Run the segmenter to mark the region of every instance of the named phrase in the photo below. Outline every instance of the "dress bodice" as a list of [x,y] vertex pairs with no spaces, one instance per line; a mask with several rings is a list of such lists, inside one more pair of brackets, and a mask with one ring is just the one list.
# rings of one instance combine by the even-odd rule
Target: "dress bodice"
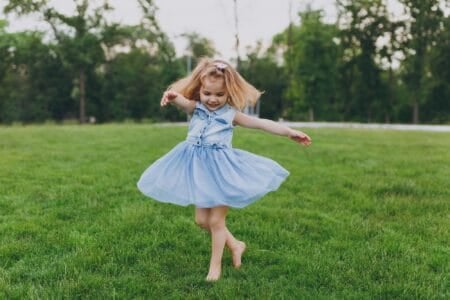
[[227,104],[215,111],[209,111],[202,103],[197,102],[189,125],[189,129],[187,137],[187,141],[195,145],[201,146],[223,148],[225,147],[232,148],[233,120],[236,113],[236,109]]

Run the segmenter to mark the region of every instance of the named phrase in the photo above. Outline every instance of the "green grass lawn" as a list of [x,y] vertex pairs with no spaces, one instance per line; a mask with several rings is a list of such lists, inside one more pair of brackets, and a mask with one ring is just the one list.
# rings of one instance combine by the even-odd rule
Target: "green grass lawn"
[[291,174],[281,188],[244,209],[231,209],[227,224],[237,238],[244,240],[248,246],[241,271],[232,269],[230,253],[225,253],[222,279],[215,284],[204,282],[209,263],[210,239],[207,233],[197,228],[193,221],[194,208],[159,203],[141,195],[136,188],[136,181],[147,166],[185,138],[186,127],[162,127],[151,125],[101,125],[97,126],[46,126],[0,127],[0,298],[81,298],[155,299],[159,297],[175,299],[309,299],[313,298],[364,299],[442,299],[450,297],[449,259],[450,197],[450,133],[439,133],[344,129],[308,129],[314,144],[306,149],[285,138],[239,128],[235,131],[234,146],[272,158],[289,170]]

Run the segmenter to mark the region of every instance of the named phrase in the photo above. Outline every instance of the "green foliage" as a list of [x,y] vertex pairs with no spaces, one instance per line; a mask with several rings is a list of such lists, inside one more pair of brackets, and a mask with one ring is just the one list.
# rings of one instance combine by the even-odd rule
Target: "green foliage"
[[24,15],[38,11],[43,7],[50,1],[46,0],[8,0],[6,5],[4,8],[4,12],[7,13],[15,12],[19,15]]
[[338,47],[333,39],[336,38],[337,30],[335,26],[324,24],[321,19],[322,17],[322,11],[316,11],[308,10],[300,14],[301,22],[299,26],[295,26],[288,28],[286,34],[291,35],[290,39],[292,39],[291,51],[286,51],[285,58],[290,63],[291,73],[288,88],[286,92],[289,96],[290,100],[293,104],[293,111],[291,117],[297,119],[309,111],[309,121],[333,119],[333,107],[337,100],[335,93],[336,88]]
[[[254,85],[265,92],[259,104],[262,118],[302,120],[373,122],[409,122],[450,123],[449,60],[450,62],[448,16],[444,15],[442,0],[401,0],[406,16],[400,20],[388,13],[385,0],[338,0],[337,4],[338,18],[336,24],[327,24],[322,19],[322,12],[308,9],[299,12],[301,23],[293,24],[275,36],[268,50],[259,43],[248,48],[246,58],[239,61],[239,71]],[[218,55],[212,41],[194,32],[182,34],[188,41],[187,54],[177,58],[172,42],[159,26],[153,0],[136,0],[144,15],[138,25],[128,26],[109,22],[105,16],[114,9],[107,1],[72,0],[76,10],[70,15],[62,14],[48,0],[8,0],[3,7],[8,17],[31,15],[38,16],[52,28],[51,33],[38,33],[34,32],[10,33],[5,19],[0,21],[0,123],[22,122],[26,123],[79,118],[83,122],[91,115],[101,122],[132,119],[137,120],[184,120],[186,116],[173,108],[161,111],[157,105],[162,92],[173,81],[183,76],[196,65],[199,57]]]
[[430,89],[427,100],[427,105],[422,105],[423,118],[429,122],[436,123],[450,123],[450,114],[448,113],[450,110],[450,65],[448,57],[450,52],[450,16],[447,16],[443,24],[443,28],[437,37],[435,45],[432,47],[430,55],[430,73],[433,79],[430,85]]
[[141,195],[136,188],[136,182],[144,169],[185,137],[186,128],[130,125],[0,127],[0,299],[53,299],[57,298],[82,299],[116,298],[121,299],[449,299],[449,226],[448,209],[450,168],[442,167],[450,164],[450,139],[449,134],[379,130],[349,130],[315,129],[308,130],[315,143],[305,150],[287,139],[249,130],[236,129],[233,146],[275,159],[292,173],[280,189],[246,208],[229,212],[228,226],[233,233],[249,245],[240,270],[232,269],[230,254],[226,250],[223,262],[223,278],[215,284],[205,283],[210,253],[210,237],[193,223],[193,209],[155,202]]
[[15,121],[30,122],[41,122],[50,119],[60,120],[67,117],[68,109],[74,104],[69,97],[70,88],[70,78],[58,60],[51,46],[42,43],[42,34],[34,32],[24,32],[14,34],[0,33],[0,51],[2,55],[2,63],[0,63],[0,123],[10,123]]
[[216,49],[215,49],[212,41],[206,38],[195,32],[191,32],[189,33],[185,33],[180,36],[184,37],[188,43],[186,50],[187,54],[182,59],[186,60],[189,65],[188,68],[193,69],[197,64],[200,58],[205,57],[212,57],[216,54],[218,54]]
[[382,106],[382,99],[387,96],[387,89],[386,85],[382,80],[382,76],[381,67],[374,61],[377,57],[379,49],[376,44],[378,40],[386,34],[389,30],[389,23],[385,1],[380,0],[374,1],[357,0],[359,1],[338,1],[338,8],[340,12],[339,22],[341,27],[340,34],[344,56],[340,65],[341,81],[341,86],[346,96],[343,104],[344,114],[354,120],[371,122],[377,119],[376,112],[376,108]]
[[428,76],[430,65],[430,53],[439,36],[442,29],[448,32],[448,26],[444,26],[443,12],[440,7],[441,1],[437,0],[429,0],[425,1],[417,0],[401,0],[400,2],[404,4],[411,18],[409,22],[409,33],[411,38],[405,41],[406,55],[404,64],[402,66],[404,70],[404,80],[410,92],[411,106],[413,107],[412,122],[418,124],[420,115],[420,106],[424,104],[427,100],[430,87],[435,83],[436,79]]
[[[47,72],[40,82],[62,69],[65,74],[61,78],[65,83],[58,83],[55,88],[60,87],[65,94],[56,98],[54,94],[49,94],[45,97],[39,95],[41,111],[47,115],[35,117],[30,107],[31,103],[29,94],[41,92],[35,86],[28,87],[21,78],[7,78],[9,83],[4,86],[4,97],[0,107],[6,116],[0,118],[0,122],[10,122],[14,121],[31,122],[37,120],[71,118],[77,117],[79,111],[80,122],[84,122],[88,116],[94,116],[98,121],[119,120],[130,118],[137,120],[144,118],[179,120],[182,116],[174,110],[168,110],[172,115],[158,116],[160,95],[169,83],[179,76],[180,70],[178,63],[174,59],[175,53],[172,45],[165,35],[160,31],[154,15],[153,2],[149,0],[139,2],[144,14],[141,24],[134,26],[121,26],[107,23],[104,14],[113,8],[106,2],[93,8],[86,0],[75,1],[76,6],[75,15],[65,15],[44,3],[34,6],[35,12],[42,15],[51,27],[55,39],[50,46],[40,42],[47,50],[47,54],[62,66],[42,65],[38,72]],[[27,3],[18,0],[6,8],[5,12],[29,13]],[[16,35],[0,31],[3,47],[0,51],[8,52],[10,48],[9,40]],[[42,62],[31,49],[19,44],[16,52],[25,53],[29,51],[32,58],[27,63]],[[11,60],[0,70],[5,74],[7,69],[16,69]],[[13,85],[22,86],[19,93],[14,90]],[[123,53],[115,51],[120,47],[127,49]],[[28,72],[31,67],[22,63],[23,68]],[[51,107],[59,112],[52,115]],[[115,74],[107,73],[111,68]],[[52,102],[52,106],[45,103]],[[77,99],[78,105],[73,102]]]
[[263,93],[260,99],[260,116],[264,118],[275,119],[282,117],[283,107],[283,93],[286,88],[286,80],[283,67],[278,65],[273,54],[269,51],[263,52],[261,43],[258,43],[256,47],[248,50],[247,58],[241,62],[239,70],[242,75],[257,88],[263,92]]
[[[99,121],[132,119],[137,120],[145,119],[151,116],[155,121],[164,119],[173,120],[184,120],[187,118],[179,111],[172,109],[161,111],[160,104],[161,93],[166,89],[169,84],[181,75],[181,67],[175,62],[165,63],[157,56],[151,56],[140,49],[135,48],[128,53],[123,53],[119,54],[112,60],[105,65],[105,70],[103,82],[101,99],[105,99],[99,106],[99,110],[95,115],[99,116]],[[172,73],[167,71],[172,69]]]

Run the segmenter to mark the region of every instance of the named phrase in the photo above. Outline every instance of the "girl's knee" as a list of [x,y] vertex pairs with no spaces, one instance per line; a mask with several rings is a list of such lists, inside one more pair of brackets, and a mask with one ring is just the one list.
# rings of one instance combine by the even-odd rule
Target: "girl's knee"
[[225,220],[224,218],[216,217],[211,217],[209,220],[208,224],[210,229],[213,230],[219,230],[225,228]]
[[210,213],[210,209],[204,208],[196,208],[195,215],[195,223],[200,227],[204,229],[209,230],[209,223],[208,225]]
[[195,223],[200,227],[204,229],[209,229],[209,224],[207,218],[203,217],[196,216],[195,219]]
[[225,220],[228,208],[229,207],[223,206],[221,206],[216,208],[212,208],[209,218],[209,227],[211,231],[225,229]]

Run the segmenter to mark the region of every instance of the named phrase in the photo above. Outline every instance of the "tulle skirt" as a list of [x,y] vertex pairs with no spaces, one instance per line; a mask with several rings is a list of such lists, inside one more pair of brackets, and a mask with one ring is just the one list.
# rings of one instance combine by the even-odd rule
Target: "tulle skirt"
[[227,206],[241,208],[249,205],[269,192],[276,190],[290,173],[273,160],[242,150],[226,147],[198,146],[183,140],[168,153],[156,161],[145,170],[137,184],[139,190],[145,195],[159,201],[185,206],[192,204],[197,207],[208,208],[219,206]]

